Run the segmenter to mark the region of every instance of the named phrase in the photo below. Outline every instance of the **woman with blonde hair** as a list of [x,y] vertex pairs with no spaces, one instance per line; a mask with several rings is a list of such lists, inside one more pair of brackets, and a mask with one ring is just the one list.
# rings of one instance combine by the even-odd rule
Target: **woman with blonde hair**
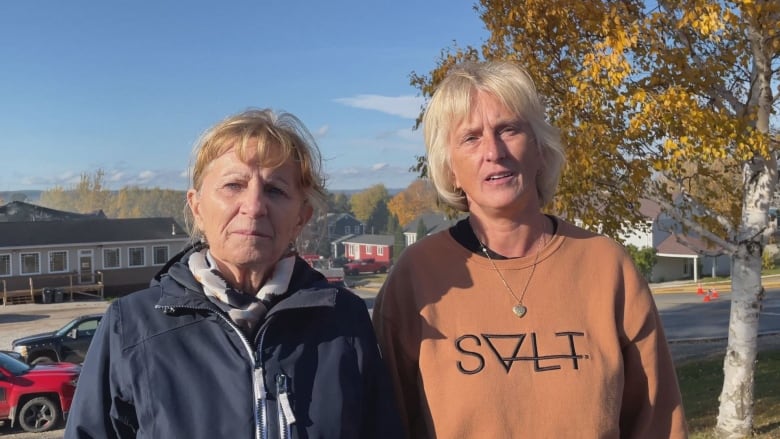
[[584,230],[556,216],[545,214],[541,208],[552,200],[565,158],[557,130],[544,120],[545,110],[528,74],[510,62],[486,62],[456,65],[436,89],[423,117],[429,174],[443,202],[469,215],[448,230],[426,237],[406,249],[388,277],[376,300],[372,318],[385,357],[390,365],[407,434],[416,438],[679,438],[687,436],[680,394],[660,319],[648,286],[622,246],[610,239]]
[[193,245],[171,259],[154,278],[149,288],[115,300],[108,308],[88,352],[66,428],[66,438],[362,438],[401,438],[398,414],[385,365],[381,359],[364,301],[344,288],[332,285],[295,253],[294,242],[324,197],[318,148],[305,127],[294,115],[266,110],[250,110],[225,119],[207,132],[197,144],[187,201],[193,220]]

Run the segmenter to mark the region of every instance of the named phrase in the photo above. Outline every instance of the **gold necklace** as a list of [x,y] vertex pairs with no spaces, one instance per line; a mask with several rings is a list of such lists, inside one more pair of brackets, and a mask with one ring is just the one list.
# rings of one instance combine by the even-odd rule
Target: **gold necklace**
[[481,240],[479,241],[483,254],[487,257],[495,271],[496,271],[506,289],[517,302],[512,308],[513,313],[519,318],[523,317],[527,314],[528,308],[523,303],[523,299],[535,270],[539,256],[544,245],[544,229],[539,240],[539,244],[535,256],[531,271],[526,281],[525,285],[519,298],[517,296],[506,280],[502,273],[497,267],[490,255],[486,246]]

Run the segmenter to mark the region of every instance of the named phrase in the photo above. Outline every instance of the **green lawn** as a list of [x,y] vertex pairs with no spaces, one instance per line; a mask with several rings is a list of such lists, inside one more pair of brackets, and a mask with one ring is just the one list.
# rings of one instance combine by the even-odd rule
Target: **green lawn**
[[[715,425],[718,411],[718,400],[723,382],[723,358],[715,358],[687,363],[677,368],[691,439],[705,439],[714,438],[711,432]],[[755,380],[754,430],[756,438],[780,438],[780,350],[759,352]]]

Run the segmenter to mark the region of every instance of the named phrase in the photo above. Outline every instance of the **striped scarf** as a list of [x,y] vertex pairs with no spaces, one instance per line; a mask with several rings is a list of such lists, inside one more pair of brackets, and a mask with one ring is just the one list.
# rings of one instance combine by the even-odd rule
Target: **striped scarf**
[[270,277],[254,296],[236,290],[229,286],[220,272],[209,250],[205,248],[200,251],[191,254],[188,261],[188,266],[195,279],[202,285],[207,298],[222,310],[226,312],[233,322],[237,324],[247,334],[252,334],[257,325],[264,319],[273,297],[282,295],[287,291],[295,262],[295,256],[288,256],[283,258],[275,265],[273,273]]

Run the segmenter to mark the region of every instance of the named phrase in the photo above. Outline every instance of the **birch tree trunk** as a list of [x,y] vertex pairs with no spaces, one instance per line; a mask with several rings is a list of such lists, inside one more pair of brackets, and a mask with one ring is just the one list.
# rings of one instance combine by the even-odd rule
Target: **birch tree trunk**
[[[724,383],[720,397],[720,404],[715,433],[718,438],[744,438],[752,434],[753,416],[753,394],[759,318],[763,293],[761,282],[762,254],[766,237],[774,230],[769,225],[768,211],[777,181],[777,164],[776,157],[773,151],[764,158],[755,156],[745,164],[743,173],[744,193],[741,223],[737,238],[738,250],[733,256],[731,307],[728,343],[724,363]],[[753,61],[751,78],[755,84],[747,106],[756,109],[756,132],[769,134],[769,128],[772,100],[771,79],[772,71],[769,51],[756,29],[750,26],[749,31]]]

